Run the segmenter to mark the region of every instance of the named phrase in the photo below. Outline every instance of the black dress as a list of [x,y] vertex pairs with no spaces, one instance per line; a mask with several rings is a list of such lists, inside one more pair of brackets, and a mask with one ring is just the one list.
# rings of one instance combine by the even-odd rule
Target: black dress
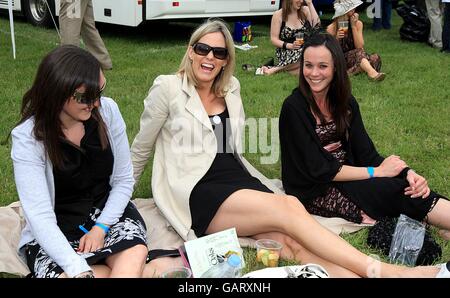
[[[55,188],[55,212],[58,226],[74,249],[78,248],[80,239],[85,233],[79,228],[80,224],[88,231],[94,226],[104,207],[108,198],[111,188],[109,180],[113,170],[114,157],[109,145],[104,151],[101,147],[98,131],[98,123],[91,118],[84,123],[85,129],[85,134],[81,140],[79,147],[62,138],[60,142],[64,157],[64,164],[63,169],[53,168],[53,172]],[[146,245],[147,241],[145,223],[134,204],[129,202],[122,216],[117,223],[111,226],[105,238],[104,247],[94,252],[84,254],[78,253],[84,257],[89,265],[97,264],[109,256],[139,244]],[[26,252],[27,264],[34,277],[58,277],[64,270],[50,258],[35,239],[34,240],[26,245]]]
[[212,125],[217,139],[218,149],[216,156],[209,170],[196,185],[193,189],[190,196],[190,208],[192,223],[192,228],[197,236],[200,237],[204,235],[210,223],[220,206],[230,195],[239,190],[244,189],[249,189],[272,193],[272,191],[265,186],[256,178],[251,176],[240,164],[234,156],[229,142],[231,133],[231,129],[227,120],[229,116],[227,108],[225,111],[217,115],[213,115],[209,116]]
[[[403,214],[420,221],[424,219],[439,199],[444,197],[432,191],[426,199],[420,198],[411,198],[404,195],[404,190],[409,184],[406,178],[407,169],[403,170],[397,177],[385,177],[343,182],[332,181],[343,165],[347,165],[359,167],[379,166],[384,159],[377,151],[372,141],[366,132],[356,100],[352,97],[348,108],[351,114],[350,124],[346,136],[332,138],[331,142],[340,141],[346,157],[341,160],[325,149],[326,142],[322,143],[321,139],[316,130],[316,121],[310,110],[308,102],[297,88],[284,102],[280,116],[280,138],[283,186],[287,194],[294,195],[306,206],[314,205],[313,201],[323,199],[334,189],[339,191],[340,195],[348,199],[358,207],[351,206],[351,209],[358,213],[351,217],[347,216],[346,218],[360,223],[361,219],[358,208],[374,219],[378,220],[384,217],[396,217]],[[333,210],[339,212],[338,207]],[[325,142],[327,138],[322,138]]]

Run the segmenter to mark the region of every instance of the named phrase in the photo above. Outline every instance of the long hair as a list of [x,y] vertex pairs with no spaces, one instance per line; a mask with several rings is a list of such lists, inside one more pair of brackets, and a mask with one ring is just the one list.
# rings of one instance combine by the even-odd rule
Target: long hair
[[300,60],[300,64],[299,87],[300,91],[307,100],[314,114],[320,119],[321,123],[325,123],[325,118],[313,97],[310,87],[303,74],[304,60],[304,54],[309,47],[314,47],[325,46],[330,52],[332,56],[335,69],[332,81],[331,81],[327,96],[327,102],[328,108],[337,127],[337,132],[340,136],[344,135],[349,125],[351,115],[349,113],[349,103],[351,96],[351,86],[347,71],[344,55],[340,46],[335,37],[327,33],[316,33],[306,40]]
[[[289,14],[291,11],[293,6],[292,2],[294,1],[292,0],[283,0],[282,5],[282,20],[286,22]],[[307,19],[306,16],[302,10],[305,3],[304,1],[303,4],[299,10],[297,10],[297,14],[299,19],[304,23]]]
[[[21,109],[21,118],[16,126],[22,123],[28,119],[34,116],[34,128],[33,132],[36,139],[43,142],[45,149],[52,164],[58,168],[62,168],[63,162],[63,157],[60,145],[60,139],[64,137],[61,126],[60,115],[64,105],[71,97],[76,89],[83,85],[86,89],[86,96],[89,98],[95,98],[99,90],[99,83],[101,66],[97,59],[90,53],[78,47],[69,45],[64,45],[53,50],[48,54],[44,58],[40,64],[32,87],[27,91],[23,97]],[[101,143],[103,149],[107,148],[108,142],[105,125],[97,108],[92,109],[92,116],[98,123],[98,131]]]
[[198,82],[194,74],[191,62],[189,58],[189,48],[199,41],[202,37],[210,33],[221,32],[224,36],[226,47],[228,51],[228,60],[227,64],[214,80],[212,87],[216,96],[225,96],[227,91],[227,87],[233,75],[235,66],[235,52],[233,38],[226,24],[220,20],[214,19],[216,20],[208,20],[195,30],[190,39],[188,47],[179,67],[178,73],[182,75],[186,74],[189,82],[195,86],[197,86]]

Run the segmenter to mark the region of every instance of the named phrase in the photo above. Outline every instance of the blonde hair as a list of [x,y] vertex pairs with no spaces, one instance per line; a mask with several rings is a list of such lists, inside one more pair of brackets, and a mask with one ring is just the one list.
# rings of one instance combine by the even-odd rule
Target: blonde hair
[[212,88],[215,94],[222,97],[226,95],[227,89],[233,75],[235,66],[235,50],[232,36],[227,26],[223,21],[215,19],[216,20],[209,20],[204,23],[194,31],[191,37],[185,54],[181,62],[179,69],[177,73],[182,75],[186,74],[188,81],[195,86],[197,86],[198,82],[194,74],[191,61],[189,57],[189,49],[204,36],[210,33],[221,32],[224,37],[226,47],[228,51],[227,64],[223,69],[216,77],[213,83]]

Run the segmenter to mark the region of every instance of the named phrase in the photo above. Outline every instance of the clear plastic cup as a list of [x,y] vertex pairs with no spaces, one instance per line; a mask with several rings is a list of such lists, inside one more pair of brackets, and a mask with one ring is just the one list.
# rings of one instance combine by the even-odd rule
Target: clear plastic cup
[[343,31],[343,32],[346,37],[348,33],[348,29],[349,23],[348,21],[339,21],[338,25],[338,29]]
[[282,244],[276,241],[269,239],[261,239],[256,241],[257,254],[256,259],[257,262],[260,267],[278,267],[278,264],[282,247]]
[[299,32],[295,34],[295,38],[296,38],[295,42],[296,44],[301,46],[302,45],[304,44],[304,32]]
[[166,271],[161,274],[161,278],[191,278],[192,276],[192,272],[189,268],[185,267],[175,267],[177,268],[172,268]]

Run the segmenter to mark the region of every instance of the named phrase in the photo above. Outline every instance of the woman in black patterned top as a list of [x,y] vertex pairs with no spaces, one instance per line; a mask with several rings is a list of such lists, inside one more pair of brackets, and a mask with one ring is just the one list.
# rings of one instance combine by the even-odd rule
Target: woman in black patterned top
[[441,195],[431,191],[425,178],[411,170],[399,156],[392,155],[386,158],[379,154],[364,127],[358,104],[352,95],[349,79],[346,71],[344,55],[337,40],[331,34],[319,34],[312,37],[306,42],[301,60],[300,79],[299,87],[284,102],[280,117],[280,137],[283,185],[287,194],[296,196],[310,213],[328,217],[341,217],[357,223],[371,223],[384,217],[397,217],[402,213],[419,221],[423,220],[446,231],[450,230],[450,202]]

